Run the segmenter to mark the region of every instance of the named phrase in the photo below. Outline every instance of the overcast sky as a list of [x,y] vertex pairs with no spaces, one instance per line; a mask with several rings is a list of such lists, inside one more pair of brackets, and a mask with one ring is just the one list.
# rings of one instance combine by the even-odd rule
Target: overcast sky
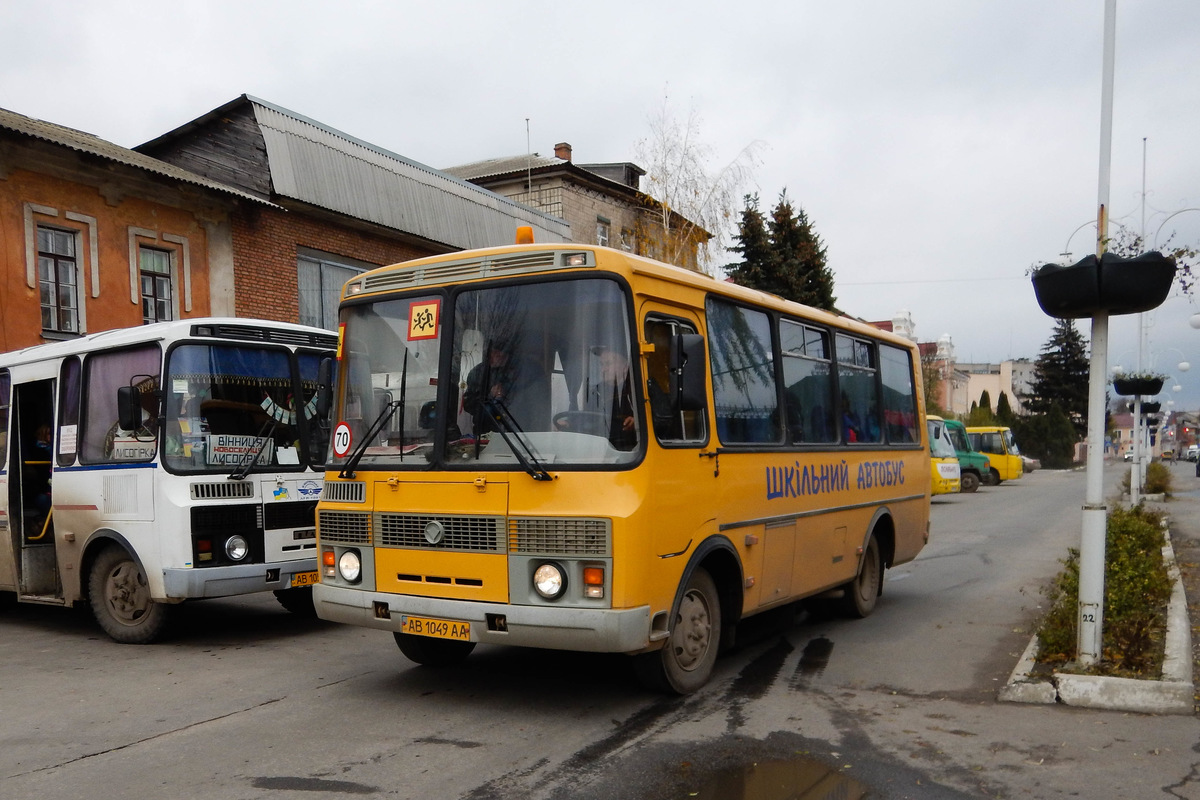
[[[762,142],[752,185],[768,209],[784,187],[826,243],[840,308],[861,318],[886,319],[908,309],[924,342],[950,334],[961,362],[1037,357],[1054,325],[1038,308],[1026,270],[1070,250],[1072,262],[1094,250],[1100,155],[1103,0],[875,0],[759,2],[450,2],[98,2],[0,0],[0,107],[89,132],[128,148],[147,141],[246,93],[435,168],[526,152],[526,119],[532,151],[551,155],[555,142],[570,142],[577,162],[631,161],[665,96],[679,118],[695,109],[717,170],[753,142]],[[1154,245],[1174,231],[1179,243],[1200,246],[1200,210],[1200,193],[1200,3],[1195,0],[1118,0],[1110,216]],[[1181,379],[1177,408],[1200,409],[1200,332],[1187,324],[1198,303],[1176,292],[1158,311],[1143,317],[1152,365]],[[1136,316],[1112,319],[1109,363],[1133,367],[1139,350]],[[1182,356],[1197,364],[1188,374],[1176,369]],[[1091,321],[1076,323],[1087,338]]]

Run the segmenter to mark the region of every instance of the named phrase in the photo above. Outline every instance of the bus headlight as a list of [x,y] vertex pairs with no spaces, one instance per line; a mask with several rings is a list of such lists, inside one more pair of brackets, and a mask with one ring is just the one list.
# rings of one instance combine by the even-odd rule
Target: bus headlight
[[564,572],[559,565],[550,562],[539,565],[533,575],[533,585],[538,594],[549,600],[555,600],[562,596],[566,587],[566,580]]
[[224,548],[226,556],[232,561],[242,561],[248,555],[249,547],[245,538],[241,535],[234,535],[229,537],[225,542]]
[[354,550],[348,550],[342,553],[338,561],[338,568],[340,576],[344,581],[351,583],[357,583],[361,576],[362,565],[360,556],[358,552]]

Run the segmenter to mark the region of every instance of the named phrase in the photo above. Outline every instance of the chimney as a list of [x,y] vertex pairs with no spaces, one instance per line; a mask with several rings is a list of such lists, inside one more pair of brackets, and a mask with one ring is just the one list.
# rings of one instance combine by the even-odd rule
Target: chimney
[[554,151],[555,157],[565,160],[569,162],[572,160],[572,146],[568,143],[562,142],[554,145]]

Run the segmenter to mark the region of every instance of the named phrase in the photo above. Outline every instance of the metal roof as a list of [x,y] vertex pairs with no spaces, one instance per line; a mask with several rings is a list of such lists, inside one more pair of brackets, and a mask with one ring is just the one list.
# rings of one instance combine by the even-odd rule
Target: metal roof
[[124,165],[156,174],[171,179],[203,187],[218,192],[261,204],[272,205],[253,195],[135,151],[104,140],[92,134],[22,115],[0,108],[0,128]]
[[555,157],[545,157],[534,154],[529,156],[501,157],[445,168],[444,172],[467,181],[496,177],[516,173],[524,173],[531,170],[539,170],[546,167],[564,166],[572,162]]
[[403,157],[256,98],[244,96],[251,104],[266,146],[273,191],[278,196],[296,200],[459,248],[476,248],[513,242],[516,224],[532,225],[537,239],[549,242],[569,240],[570,224],[438,170]]

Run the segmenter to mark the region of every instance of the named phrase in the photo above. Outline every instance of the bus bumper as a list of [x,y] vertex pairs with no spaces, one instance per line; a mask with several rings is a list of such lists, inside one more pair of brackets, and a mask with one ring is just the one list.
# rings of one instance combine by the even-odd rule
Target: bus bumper
[[[481,603],[390,594],[319,584],[314,587],[314,602],[319,618],[331,621],[400,633],[403,617],[414,616],[469,623],[471,641],[486,643],[578,651],[631,653],[643,650],[649,645],[650,609],[646,606],[629,609],[597,609]],[[495,629],[501,618],[504,630]]]
[[179,599],[224,597],[271,590],[287,589],[291,587],[293,575],[317,571],[316,557],[292,561],[205,568],[179,569],[163,569],[165,595],[169,598]]

